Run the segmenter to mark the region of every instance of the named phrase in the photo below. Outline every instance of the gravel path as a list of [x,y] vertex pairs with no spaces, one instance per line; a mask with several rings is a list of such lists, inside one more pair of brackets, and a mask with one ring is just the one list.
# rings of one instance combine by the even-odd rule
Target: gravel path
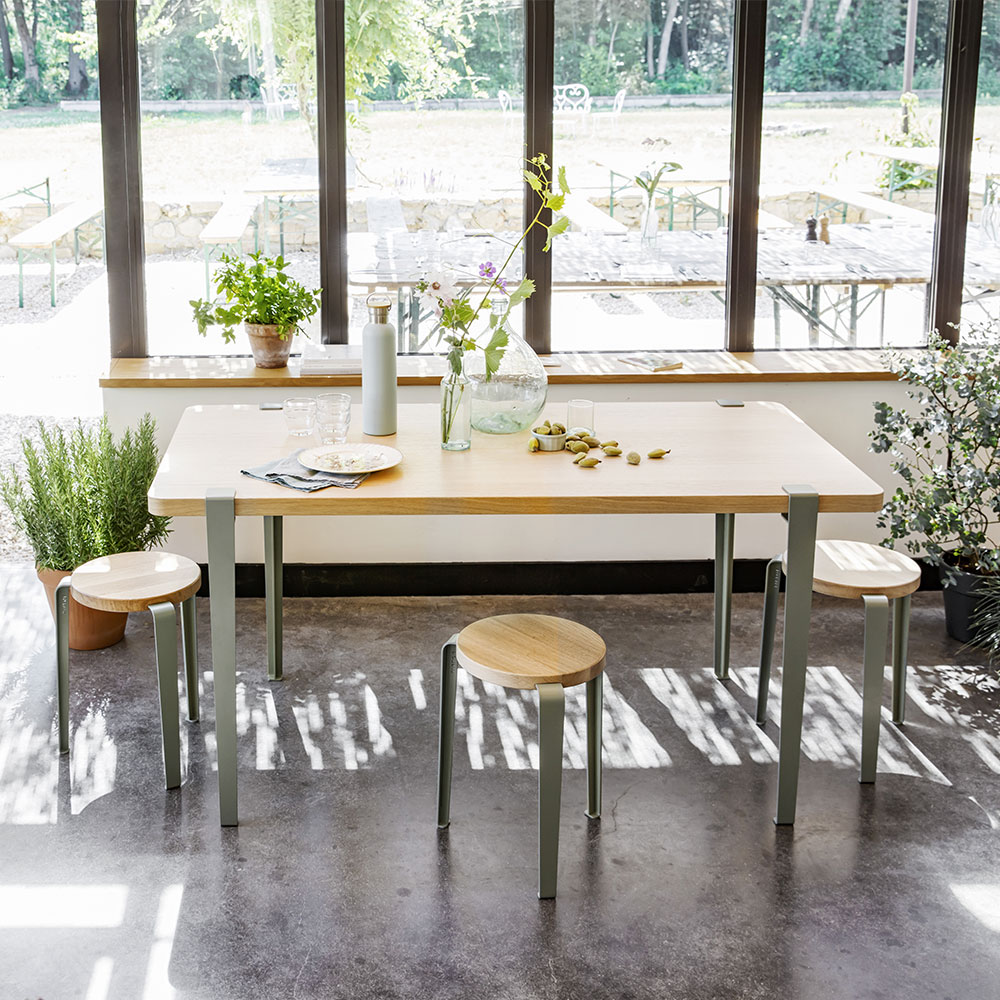
[[[22,447],[21,443],[22,437],[29,437],[38,443],[38,417],[0,414],[0,467],[6,475],[12,463],[23,469]],[[0,500],[0,562],[33,562],[33,555],[27,541],[14,525],[9,511]],[[68,432],[78,424],[76,419],[63,419],[53,420],[46,418],[48,424],[57,424]],[[98,421],[92,418],[83,421],[85,427],[95,427]]]

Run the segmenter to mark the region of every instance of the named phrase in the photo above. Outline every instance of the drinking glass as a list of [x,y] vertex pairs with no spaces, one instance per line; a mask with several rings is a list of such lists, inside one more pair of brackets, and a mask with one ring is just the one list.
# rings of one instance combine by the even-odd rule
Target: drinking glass
[[580,429],[585,430],[589,434],[593,434],[595,429],[594,420],[594,401],[583,399],[572,399],[567,402],[567,418],[566,425],[568,430]]
[[317,415],[317,404],[315,399],[311,397],[292,397],[283,400],[283,409],[289,434],[298,437],[303,437],[311,435],[315,427]]
[[319,433],[322,444],[339,444],[346,442],[351,420],[351,398],[349,394],[341,393],[322,393],[317,396]]

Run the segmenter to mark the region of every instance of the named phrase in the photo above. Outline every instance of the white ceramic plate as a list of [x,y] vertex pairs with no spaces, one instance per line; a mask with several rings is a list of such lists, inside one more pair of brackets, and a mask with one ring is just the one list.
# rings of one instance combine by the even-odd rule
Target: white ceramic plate
[[308,468],[318,471],[348,474],[357,474],[373,472],[389,469],[399,464],[403,457],[399,451],[389,446],[369,443],[347,443],[339,445],[327,445],[303,450],[298,456],[299,462]]

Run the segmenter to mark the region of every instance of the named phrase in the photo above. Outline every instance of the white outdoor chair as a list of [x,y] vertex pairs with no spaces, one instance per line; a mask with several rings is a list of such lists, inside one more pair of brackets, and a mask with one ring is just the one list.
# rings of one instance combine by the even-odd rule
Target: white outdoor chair
[[627,93],[627,89],[621,89],[616,93],[611,107],[604,109],[598,108],[593,110],[591,115],[592,131],[596,132],[598,122],[605,122],[609,124],[613,134],[617,134],[619,120]]

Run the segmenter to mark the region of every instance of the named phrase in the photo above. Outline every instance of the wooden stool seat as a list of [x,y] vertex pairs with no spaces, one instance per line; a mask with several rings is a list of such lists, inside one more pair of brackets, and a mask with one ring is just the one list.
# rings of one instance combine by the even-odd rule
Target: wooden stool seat
[[195,594],[200,587],[201,577],[199,566],[187,557],[165,552],[146,551],[122,553],[95,559],[80,566],[71,575],[71,586],[74,596],[79,603],[98,610],[127,612],[147,610],[151,605],[165,602],[180,604]]
[[[880,595],[890,599],[906,596],[916,591],[920,585],[921,569],[915,561],[902,553],[864,542],[844,540],[821,540],[816,543],[813,583],[813,591],[824,595],[848,599],[859,599],[866,595]],[[787,554],[782,554],[782,570],[787,573]]]
[[457,638],[457,659],[460,666],[479,679],[509,688],[532,689],[541,684],[558,684],[566,688],[590,681],[605,669],[606,647],[600,636],[582,624],[558,617],[536,614],[507,614],[476,621],[461,631]]

